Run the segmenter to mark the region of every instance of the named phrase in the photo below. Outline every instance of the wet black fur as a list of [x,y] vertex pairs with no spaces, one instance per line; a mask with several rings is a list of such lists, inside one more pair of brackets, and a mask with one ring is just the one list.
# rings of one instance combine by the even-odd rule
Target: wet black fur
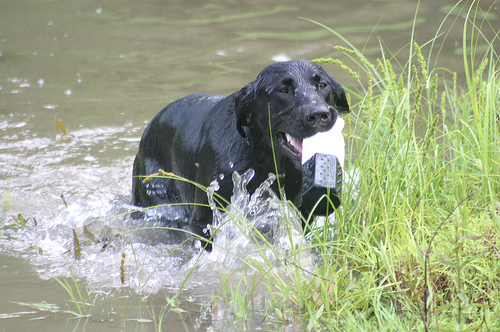
[[[207,204],[207,196],[205,192],[186,182],[155,178],[146,184],[141,183],[145,176],[157,172],[161,168],[207,187],[215,178],[219,180],[220,189],[217,193],[229,201],[233,188],[231,173],[235,171],[242,173],[251,168],[255,170],[255,176],[249,184],[248,189],[252,193],[269,175],[277,170],[282,177],[280,182],[288,199],[300,207],[301,201],[301,158],[289,153],[282,147],[283,132],[301,139],[332,128],[339,114],[350,112],[342,86],[327,74],[320,65],[304,60],[274,63],[265,68],[254,81],[227,97],[203,94],[190,95],[172,103],[159,112],[144,131],[133,168],[132,204],[142,207],[173,203],[188,203]],[[211,209],[196,205],[186,205],[187,222],[194,233],[207,238],[202,229],[213,222]],[[272,134],[275,153],[274,160],[271,141]],[[269,128],[269,116],[271,124],[271,132]],[[223,179],[218,178],[222,173]]]

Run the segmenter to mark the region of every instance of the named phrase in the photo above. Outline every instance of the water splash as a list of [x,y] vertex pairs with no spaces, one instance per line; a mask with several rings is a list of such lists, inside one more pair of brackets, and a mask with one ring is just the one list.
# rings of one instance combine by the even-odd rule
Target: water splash
[[[156,293],[163,289],[175,290],[187,286],[182,283],[189,274],[192,285],[207,284],[207,275],[215,275],[222,269],[228,273],[235,271],[248,262],[279,265],[291,255],[298,246],[305,246],[300,217],[296,210],[278,198],[271,188],[276,176],[271,174],[252,195],[245,188],[254,175],[252,169],[241,175],[233,173],[234,191],[230,205],[224,213],[215,208],[213,197],[218,190],[216,181],[209,187],[208,194],[214,213],[214,247],[211,253],[203,251],[198,240],[193,240],[188,232],[170,229],[183,227],[186,223],[186,215],[184,210],[174,206],[148,210],[141,218],[133,218],[130,214],[138,208],[129,204],[129,196],[115,203],[111,196],[98,193],[82,201],[75,202],[61,209],[55,218],[40,219],[35,227],[4,230],[0,242],[0,247],[3,251],[28,260],[42,279],[61,277],[84,279],[90,290],[99,291],[127,286],[137,293]],[[81,259],[75,260],[73,240],[74,229],[81,245]],[[120,267],[123,253],[125,256],[125,284],[121,284]],[[190,269],[198,265],[193,274]]]
[[[293,255],[294,249],[307,247],[304,239],[300,215],[297,210],[285,200],[279,199],[271,187],[276,179],[275,174],[270,174],[252,195],[247,190],[247,185],[256,173],[251,169],[241,175],[235,171],[232,176],[234,187],[231,203],[224,212],[217,209],[213,197],[216,192],[216,180],[208,189],[209,202],[214,214],[214,246],[212,252],[204,257],[198,268],[202,270],[222,267],[226,270],[236,269],[249,262],[258,262],[274,266],[278,266]],[[304,251],[304,263],[309,266],[310,260],[310,254]]]

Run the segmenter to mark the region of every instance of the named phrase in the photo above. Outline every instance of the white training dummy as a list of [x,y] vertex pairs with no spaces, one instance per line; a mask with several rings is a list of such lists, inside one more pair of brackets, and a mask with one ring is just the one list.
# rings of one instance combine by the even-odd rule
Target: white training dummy
[[315,153],[319,153],[328,154],[336,156],[342,168],[344,167],[345,151],[345,142],[342,134],[342,130],[344,127],[344,120],[338,116],[337,120],[332,129],[326,132],[321,132],[311,137],[304,139],[302,143],[302,164],[309,160]]
[[[345,152],[345,143],[342,131],[344,124],[343,119],[338,118],[332,129],[326,132],[321,132],[309,138],[304,139],[302,143],[302,208],[308,213],[313,211],[317,215],[326,215],[332,212],[332,204],[335,209],[339,207],[341,203],[342,175],[342,169],[344,164]],[[329,197],[329,200],[324,199],[325,195]]]

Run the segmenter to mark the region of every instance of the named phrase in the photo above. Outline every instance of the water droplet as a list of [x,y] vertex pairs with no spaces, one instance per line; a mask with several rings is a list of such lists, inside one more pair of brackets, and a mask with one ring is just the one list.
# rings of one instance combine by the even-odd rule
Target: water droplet
[[43,86],[45,82],[43,78],[40,78],[37,82],[37,83],[41,88]]
[[271,58],[273,61],[278,62],[289,61],[290,59],[290,57],[285,54],[281,53],[276,55]]
[[99,8],[96,9],[96,13],[99,14],[101,14],[103,10],[100,6]]
[[225,175],[221,173],[219,176],[219,179],[222,180],[223,180],[225,176],[223,176]]
[[229,167],[232,169],[234,167],[234,163],[233,162],[229,162]]
[[66,89],[68,90],[64,90],[66,91],[64,92],[66,96],[68,96],[72,95],[72,91],[70,89]]

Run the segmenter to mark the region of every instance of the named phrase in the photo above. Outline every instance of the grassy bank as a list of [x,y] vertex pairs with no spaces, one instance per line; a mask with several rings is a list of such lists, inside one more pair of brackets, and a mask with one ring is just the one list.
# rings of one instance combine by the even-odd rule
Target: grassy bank
[[[445,68],[432,68],[427,59],[437,52],[434,39],[420,46],[410,41],[408,62],[402,64],[382,48],[380,59],[372,62],[344,38],[347,47],[336,48],[351,59],[354,66],[330,59],[318,59],[319,63],[332,62],[348,72],[359,82],[359,86],[350,90],[353,113],[347,120],[345,134],[349,141],[347,170],[358,175],[355,188],[344,192],[342,211],[336,214],[336,223],[313,234],[312,247],[322,260],[316,271],[306,271],[308,278],[304,280],[304,270],[295,265],[297,280],[292,285],[275,278],[269,278],[271,299],[268,310],[286,324],[294,321],[309,329],[376,331],[415,330],[465,331],[476,330],[495,331],[500,329],[500,126],[499,118],[500,92],[499,57],[492,46],[500,40],[484,40],[479,27],[487,24],[477,19],[476,7],[471,7],[464,25],[463,46],[465,76],[462,80]],[[478,43],[491,46],[481,54],[475,52]]]

